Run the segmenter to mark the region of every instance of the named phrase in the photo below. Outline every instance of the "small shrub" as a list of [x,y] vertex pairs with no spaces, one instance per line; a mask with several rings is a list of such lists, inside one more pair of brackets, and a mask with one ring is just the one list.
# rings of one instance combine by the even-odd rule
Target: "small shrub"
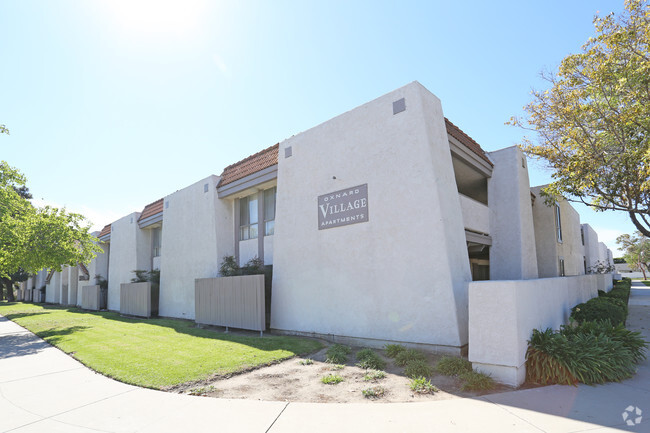
[[367,398],[379,398],[383,396],[386,392],[385,388],[384,388],[380,386],[376,386],[374,387],[373,387],[362,390],[362,395]]
[[329,348],[326,355],[326,362],[334,364],[343,364],[347,362],[347,357],[351,352],[351,347],[338,344],[335,344]]
[[433,374],[433,370],[431,366],[427,362],[423,360],[414,360],[407,363],[404,370],[405,375],[410,378],[425,377],[429,377]]
[[464,391],[474,391],[489,390],[494,388],[495,384],[493,379],[489,376],[485,374],[474,371],[473,371],[462,374],[460,377],[464,382],[460,388]]
[[133,283],[146,282],[151,282],[153,286],[159,285],[160,281],[160,270],[155,270],[150,271],[142,270],[137,270],[131,271],[135,274],[135,278],[132,278],[131,281]]
[[386,367],[386,361],[379,356],[376,352],[369,348],[365,348],[357,352],[356,356],[358,361],[357,365],[361,368],[368,369],[381,370]]
[[584,323],[576,327],[564,327],[559,333],[548,329],[544,331],[534,330],[529,345],[526,364],[528,380],[542,384],[562,383],[573,384],[579,383],[592,384],[623,380],[633,375],[635,371],[635,360],[642,359],[647,343],[643,341],[638,333],[629,332],[619,325],[609,328],[607,323]]
[[419,377],[411,379],[409,386],[411,390],[417,393],[424,394],[432,394],[435,392],[439,391],[439,389],[433,385],[432,385],[430,380],[428,380],[424,377]]
[[413,361],[418,360],[426,361],[426,356],[423,352],[413,349],[407,349],[400,352],[395,358],[395,364],[402,367],[406,366],[409,362]]
[[211,385],[210,386],[200,387],[192,389],[188,392],[189,395],[198,396],[204,396],[210,393],[217,391],[217,388]]
[[597,321],[595,322],[586,322],[577,326],[562,326],[560,332],[563,335],[569,338],[577,334],[605,335],[615,340],[622,342],[625,348],[631,353],[635,363],[639,362],[646,359],[646,352],[649,344],[644,340],[641,333],[629,330],[621,324],[614,326],[608,321]]
[[234,276],[241,275],[241,271],[236,259],[234,256],[230,255],[231,256],[224,256],[221,263],[219,267],[219,275],[223,277]]
[[471,372],[472,368],[471,363],[467,360],[462,358],[447,356],[443,356],[437,364],[435,368],[437,372],[444,375],[451,376],[459,376],[463,374]]
[[601,298],[594,298],[584,303],[579,304],[572,308],[571,318],[580,323],[589,321],[608,320],[615,324],[624,323],[626,316],[625,309],[610,302],[602,301]]
[[395,358],[397,355],[406,350],[406,349],[407,348],[402,345],[398,344],[386,344],[385,347],[386,355],[390,358]]
[[311,365],[313,364],[313,360],[309,358],[307,358],[302,360],[298,363],[301,365]]
[[245,275],[255,275],[264,273],[264,260],[256,256],[251,259],[241,268],[241,272]]
[[340,364],[335,364],[330,367],[330,370],[334,371],[338,371],[344,369],[345,367],[344,365]]
[[374,381],[382,379],[386,377],[386,373],[384,371],[378,370],[368,370],[364,376],[364,381]]
[[[95,275],[95,283],[100,286],[101,291],[102,290],[107,290],[108,288],[108,280],[103,277],[104,276],[99,275]],[[46,286],[42,286],[40,290],[44,292],[46,288]]]
[[339,375],[330,374],[321,378],[321,382],[324,384],[331,385],[335,385],[345,380]]

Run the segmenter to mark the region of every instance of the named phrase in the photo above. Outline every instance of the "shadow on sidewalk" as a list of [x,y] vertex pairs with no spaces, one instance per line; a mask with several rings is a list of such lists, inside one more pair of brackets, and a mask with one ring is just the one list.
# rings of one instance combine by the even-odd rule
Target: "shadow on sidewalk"
[[5,335],[0,337],[0,359],[5,359],[34,354],[39,352],[50,346],[49,344],[30,333],[26,333],[24,334],[17,334]]

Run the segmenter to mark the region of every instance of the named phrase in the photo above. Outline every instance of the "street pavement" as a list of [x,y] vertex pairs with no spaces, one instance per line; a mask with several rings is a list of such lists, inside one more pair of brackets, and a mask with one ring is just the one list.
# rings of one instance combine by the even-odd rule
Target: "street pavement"
[[[593,433],[627,431],[650,433],[650,360],[640,365],[636,376],[623,382],[596,386],[551,386],[489,395],[478,398],[462,398],[422,403],[369,403],[365,404],[297,403],[218,399],[168,393],[127,385],[95,373],[18,325],[0,316],[0,432],[164,432],[230,432],[281,433],[406,432],[410,433],[425,432],[589,432]],[[634,282],[630,304],[629,328],[641,331],[650,342],[650,288]]]

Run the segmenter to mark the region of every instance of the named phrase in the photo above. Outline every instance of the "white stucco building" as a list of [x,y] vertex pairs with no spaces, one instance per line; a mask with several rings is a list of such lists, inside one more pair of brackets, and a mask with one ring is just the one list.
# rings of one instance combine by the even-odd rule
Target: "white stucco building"
[[[368,346],[396,342],[452,353],[465,353],[469,340],[469,283],[480,280],[524,281],[555,277],[584,275],[596,260],[611,260],[611,254],[565,199],[548,207],[540,193],[541,187],[530,188],[526,158],[516,146],[486,153],[481,146],[444,116],[442,102],[416,81],[226,167],[220,176],[211,175],[106,226],[99,235],[104,252],[87,267],[91,282],[96,274],[108,277],[108,309],[119,310],[119,286],[132,280],[134,269],[160,269],[160,315],[194,319],[194,279],[216,276],[223,256],[234,255],[241,266],[256,257],[273,266],[271,327],[280,333],[324,336],[341,341],[361,341]],[[48,302],[64,303],[63,285],[69,287],[75,271],[53,273],[47,291]]]

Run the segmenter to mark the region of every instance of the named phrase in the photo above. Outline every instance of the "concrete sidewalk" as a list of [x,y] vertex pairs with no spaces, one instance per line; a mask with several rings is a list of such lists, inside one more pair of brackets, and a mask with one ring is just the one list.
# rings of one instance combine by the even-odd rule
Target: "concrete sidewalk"
[[[646,360],[635,377],[624,382],[592,387],[553,386],[491,395],[472,399],[463,398],[423,403],[385,404],[315,404],[216,399],[166,393],[122,384],[90,371],[81,364],[14,323],[0,316],[0,431],[25,432],[246,432],[262,433],[299,432],[446,432],[606,432],[619,431],[650,432],[650,361]],[[644,333],[646,340],[650,338],[650,290],[635,284],[630,306],[629,327]],[[641,423],[627,427],[621,415],[630,405],[644,411]]]

